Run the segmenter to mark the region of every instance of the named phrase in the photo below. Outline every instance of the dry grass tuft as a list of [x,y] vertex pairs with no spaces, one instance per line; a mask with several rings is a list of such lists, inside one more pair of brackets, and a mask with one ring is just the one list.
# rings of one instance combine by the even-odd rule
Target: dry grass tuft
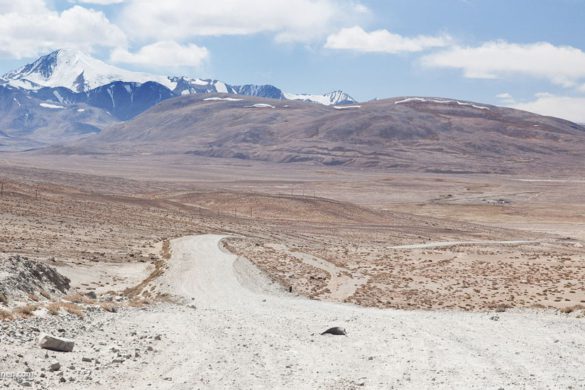
[[38,302],[39,302],[39,298],[34,294],[29,292],[28,297],[31,301]]
[[560,309],[560,312],[564,314],[569,314],[579,310],[585,310],[585,306],[580,304],[579,304],[568,307],[567,307]]
[[131,307],[140,308],[151,304],[151,303],[148,299],[144,299],[136,298],[135,299],[131,299],[128,304]]
[[6,321],[14,319],[14,317],[12,313],[8,311],[1,309],[0,310],[0,321]]
[[102,309],[103,310],[108,312],[113,313],[117,312],[119,306],[111,302],[104,302],[99,305]]
[[76,293],[77,294],[72,294],[65,297],[63,299],[70,302],[78,304],[92,304],[96,302],[92,299],[86,296]]
[[37,311],[38,305],[33,304],[29,304],[24,306],[23,306],[13,309],[13,313],[17,316],[22,318],[26,318],[31,316],[36,309]]
[[48,305],[47,308],[48,312],[52,315],[58,315],[62,309],[68,313],[76,316],[80,318],[84,318],[84,310],[78,305],[74,303],[68,302],[55,302]]

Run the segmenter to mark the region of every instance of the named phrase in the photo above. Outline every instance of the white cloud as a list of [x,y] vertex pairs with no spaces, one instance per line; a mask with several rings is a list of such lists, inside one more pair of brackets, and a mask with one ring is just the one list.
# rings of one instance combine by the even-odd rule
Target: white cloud
[[515,104],[516,101],[515,100],[511,94],[507,92],[504,92],[497,95],[496,96],[500,101],[501,99],[502,104],[509,105]]
[[169,68],[178,67],[199,67],[209,56],[209,51],[204,47],[200,47],[194,44],[189,44],[183,46],[173,41],[163,41],[144,46],[135,53],[131,53],[124,49],[117,49],[112,52],[111,59],[114,62],[147,66],[154,67],[165,67]]
[[502,41],[488,42],[478,47],[456,47],[440,52],[425,56],[422,60],[423,65],[430,67],[459,69],[463,71],[464,76],[468,78],[499,79],[516,75],[524,75],[548,80],[555,84],[567,87],[574,87],[581,81],[585,79],[585,52],[577,48],[566,46],[555,46],[546,42],[523,45],[510,43]]
[[104,5],[119,4],[124,2],[126,0],[78,0],[79,3],[93,4]]
[[348,28],[344,28],[328,37],[325,46],[327,48],[349,50],[364,52],[392,53],[391,54],[406,52],[418,52],[433,48],[449,46],[453,40],[448,36],[424,36],[406,37],[396,34],[384,29],[367,32],[358,26]]
[[120,25],[124,27],[128,35],[138,40],[156,39],[161,40],[175,40],[180,41],[199,36],[244,35],[262,33],[274,34],[278,42],[307,42],[324,37],[331,32],[350,21],[354,22],[368,13],[368,8],[354,0],[243,0],[167,0],[163,1],[147,0],[129,0],[122,13]]
[[16,58],[24,58],[33,57],[58,48],[76,48],[91,53],[95,47],[117,47],[126,45],[126,37],[123,31],[109,21],[103,13],[79,6],[74,6],[60,13],[47,8],[44,1],[31,0],[36,6],[30,7],[20,4],[9,7],[6,1],[0,0],[0,29],[0,56]]
[[535,100],[529,102],[517,103],[510,105],[510,107],[528,111],[544,115],[557,117],[579,123],[585,123],[585,97],[574,97],[560,96],[548,93],[540,93],[535,96]]
[[30,0],[24,1],[4,0],[0,0],[0,14],[13,13],[34,13],[43,12],[47,10],[44,0]]

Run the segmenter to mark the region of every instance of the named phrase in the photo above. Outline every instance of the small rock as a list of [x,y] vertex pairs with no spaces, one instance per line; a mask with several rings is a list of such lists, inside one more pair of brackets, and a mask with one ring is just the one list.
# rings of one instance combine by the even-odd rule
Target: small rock
[[347,333],[345,329],[340,327],[332,327],[320,334],[323,335],[329,334],[334,335],[343,335],[347,336]]
[[97,295],[94,291],[90,291],[86,293],[85,296],[91,299],[97,299]]
[[41,334],[39,341],[39,346],[44,349],[62,352],[71,352],[74,347],[74,341],[70,339],[62,338],[45,334]]
[[49,370],[53,372],[58,371],[61,369],[61,364],[57,361],[55,361],[51,363],[49,367]]

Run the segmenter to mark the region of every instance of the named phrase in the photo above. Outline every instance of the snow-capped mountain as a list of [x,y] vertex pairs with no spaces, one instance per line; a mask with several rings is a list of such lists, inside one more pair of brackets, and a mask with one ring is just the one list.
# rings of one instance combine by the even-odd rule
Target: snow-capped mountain
[[176,96],[203,93],[219,93],[236,94],[277,99],[300,100],[328,105],[347,104],[357,103],[349,95],[341,91],[336,91],[328,94],[318,95],[285,93],[280,89],[271,85],[233,85],[217,80],[173,76],[169,77],[130,71],[113,66],[76,50],[69,50],[61,49],[41,57],[34,62],[2,76],[0,80],[0,85],[5,84],[26,90],[35,91],[44,88],[64,88],[78,93],[85,92],[117,82],[121,82],[141,84],[149,82],[155,82],[168,89]]
[[290,100],[298,100],[317,103],[329,106],[329,105],[333,105],[354,104],[358,102],[346,93],[340,90],[321,95],[305,94],[300,94],[284,93],[284,98]]
[[2,76],[11,86],[32,90],[39,89],[43,87],[63,87],[76,92],[85,92],[116,81],[144,83],[150,81],[159,83],[170,89],[174,89],[174,84],[166,77],[128,71],[108,64],[76,50],[66,50],[62,49],[41,57],[32,63]]
[[0,148],[24,149],[52,143],[57,139],[61,141],[73,139],[97,132],[110,124],[129,120],[167,99],[183,95],[204,94],[230,94],[282,100],[299,100],[329,105],[351,104],[356,102],[350,96],[340,91],[322,95],[295,94],[287,93],[272,85],[231,85],[219,80],[182,77],[169,77],[129,71],[111,65],[76,50],[57,50],[13,71],[7,73],[0,78]]
[[236,93],[232,87],[221,81],[217,80],[195,78],[195,79],[182,76],[180,77],[169,77],[169,79],[174,85],[173,91],[175,95],[185,95],[203,93],[223,93],[234,94]]

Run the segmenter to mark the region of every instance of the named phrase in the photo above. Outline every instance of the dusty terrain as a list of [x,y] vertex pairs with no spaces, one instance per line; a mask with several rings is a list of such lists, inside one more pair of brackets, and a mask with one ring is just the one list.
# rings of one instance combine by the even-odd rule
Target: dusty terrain
[[575,178],[556,180],[483,175],[391,174],[373,171],[369,176],[359,171],[325,171],[303,167],[282,172],[288,179],[277,177],[278,169],[267,170],[263,179],[245,174],[251,171],[247,166],[215,165],[216,173],[184,171],[178,162],[166,181],[145,179],[131,172],[131,164],[105,175],[95,175],[95,167],[73,168],[79,172],[52,171],[6,164],[2,170],[0,251],[7,255],[20,255],[49,261],[68,275],[75,269],[85,289],[106,289],[125,280],[128,287],[152,271],[164,240],[199,233],[225,233],[233,235],[226,243],[231,250],[250,259],[285,287],[311,298],[351,302],[371,307],[481,310],[502,307],[551,307],[562,309],[585,304],[583,232],[585,210],[582,187],[585,183]]
[[[434,377],[439,388],[451,385],[553,388],[560,379],[565,387],[577,384],[581,339],[585,301],[585,178],[577,176],[437,174],[417,172],[362,170],[198,159],[169,157],[31,156],[3,154],[0,159],[0,286],[8,286],[15,255],[52,268],[70,280],[70,288],[62,293],[48,281],[5,288],[6,302],[0,306],[3,322],[2,344],[11,346],[0,358],[10,372],[33,373],[30,377],[0,381],[5,387],[27,382],[39,388],[70,386],[122,388],[121,382],[160,388],[225,386],[294,386],[306,374],[306,360],[286,354],[280,361],[273,353],[300,349],[313,356],[312,348],[331,348],[309,387],[333,388],[430,386]],[[249,292],[279,297],[294,306],[307,305],[307,316],[324,309],[323,317],[300,323],[292,338],[264,348],[244,334],[255,331],[224,302],[212,309],[222,292],[201,294],[206,285],[185,286],[176,283],[178,256],[186,249],[170,249],[177,238],[209,233],[225,235],[224,249],[247,258],[234,262],[235,274],[221,274],[241,296],[249,298]],[[75,354],[46,354],[34,345],[39,331],[60,333],[76,339],[79,346]],[[341,324],[352,331],[346,345],[313,336],[325,327]],[[216,335],[201,350],[226,350],[219,354],[175,355],[184,338],[196,350],[206,332]],[[233,372],[237,357],[255,362],[242,377],[221,377],[222,372]],[[477,360],[478,371],[462,362],[444,366],[451,352]],[[242,338],[236,355],[220,340],[223,333]],[[375,326],[357,321],[363,310],[340,302],[367,306]],[[397,347],[419,357],[402,361],[384,351]],[[542,352],[540,361],[513,360],[527,350]],[[64,368],[56,373],[41,371],[55,358]],[[369,348],[361,342],[375,343],[374,334],[394,335]],[[188,377],[181,371],[185,363],[202,369]],[[330,356],[345,353],[363,360],[330,360]],[[185,336],[181,323],[193,324],[191,336]],[[528,338],[520,338],[525,328],[538,329]],[[210,257],[217,256],[212,244],[205,244]],[[209,321],[219,316],[226,321],[212,326]],[[297,320],[283,316],[281,327]],[[80,360],[91,357],[91,370]],[[267,369],[279,374],[274,378],[264,374]],[[122,375],[125,379],[117,384],[111,378]],[[177,317],[179,326],[163,319]],[[202,250],[195,244],[189,253]],[[218,276],[208,269],[210,280]]]
[[226,96],[192,95],[166,100],[131,120],[105,128],[98,134],[51,148],[50,152],[73,154],[128,154],[201,156],[249,161],[292,163],[304,162],[329,167],[348,166],[362,168],[406,169],[438,173],[487,173],[546,172],[554,174],[578,171],[585,162],[585,154],[581,145],[585,142],[585,127],[563,120],[511,109],[446,99],[426,99],[398,98],[373,101],[347,107],[329,107],[310,103],[283,101],[241,96],[226,101]]

